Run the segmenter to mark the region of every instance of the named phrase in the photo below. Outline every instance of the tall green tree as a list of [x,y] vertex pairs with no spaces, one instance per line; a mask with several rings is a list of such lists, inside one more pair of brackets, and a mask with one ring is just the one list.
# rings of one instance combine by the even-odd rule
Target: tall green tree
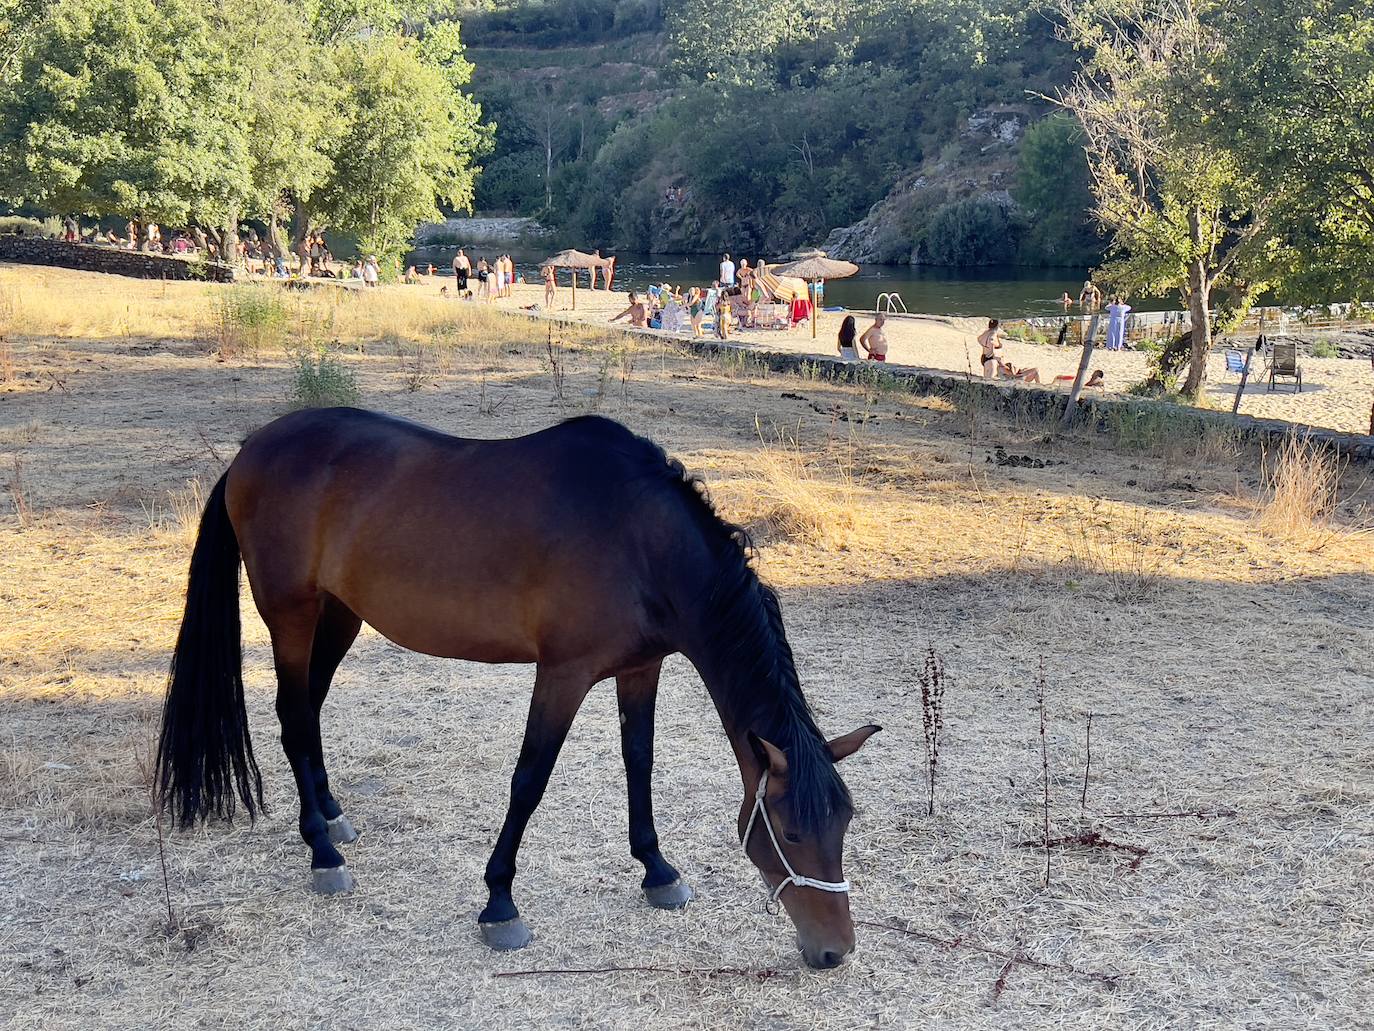
[[226,199],[247,190],[248,155],[232,92],[233,68],[227,53],[218,45],[201,5],[195,0],[65,0],[46,9],[21,55],[19,73],[0,83],[0,188],[12,202],[26,201],[56,212],[130,215],[178,224],[222,221]]
[[417,223],[440,217],[436,202],[440,200],[455,208],[470,208],[475,176],[474,155],[487,144],[489,133],[480,125],[480,107],[461,91],[472,69],[462,57],[455,23],[422,38],[394,34],[363,37],[340,49],[336,59],[345,91],[340,102],[349,119],[329,154],[331,172],[311,204],[334,223],[356,232],[363,247],[380,255],[396,256]]
[[1254,288],[1254,263],[1271,242],[1273,195],[1260,188],[1227,150],[1205,145],[1198,137],[1184,98],[1224,45],[1214,26],[1205,22],[1195,0],[1168,0],[1163,5],[1146,0],[1064,0],[1060,8],[1066,37],[1084,52],[1083,69],[1059,99],[1082,125],[1092,177],[1096,219],[1111,234],[1111,258],[1103,271],[1114,288],[1159,293],[1179,289],[1191,315],[1191,352],[1183,392],[1194,397],[1202,390],[1213,336],[1214,292],[1228,288],[1239,294],[1238,307],[1244,306]]
[[1196,79],[1191,105],[1199,114],[1197,125],[1207,145],[1225,147],[1265,192],[1277,197],[1272,216],[1277,231],[1264,276],[1285,299],[1321,302],[1374,296],[1374,3],[1369,0],[1268,0],[1263,4],[1224,3],[1217,14],[1217,29],[1225,44],[1206,75]]

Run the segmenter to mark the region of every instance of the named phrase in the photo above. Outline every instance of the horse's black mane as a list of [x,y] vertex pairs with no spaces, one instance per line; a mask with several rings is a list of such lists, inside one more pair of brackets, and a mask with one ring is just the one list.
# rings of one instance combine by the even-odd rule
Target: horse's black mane
[[789,790],[785,802],[798,829],[815,834],[836,814],[850,811],[853,804],[803,694],[784,627],[780,603],[773,589],[760,581],[753,566],[754,548],[746,529],[722,518],[714,507],[705,484],[652,442],[611,421],[595,417],[581,417],[564,423],[603,432],[606,443],[628,457],[637,453],[653,463],[646,471],[682,494],[715,553],[718,576],[704,605],[709,645],[724,667],[733,672],[718,685],[719,701],[739,726],[750,729],[787,753]]

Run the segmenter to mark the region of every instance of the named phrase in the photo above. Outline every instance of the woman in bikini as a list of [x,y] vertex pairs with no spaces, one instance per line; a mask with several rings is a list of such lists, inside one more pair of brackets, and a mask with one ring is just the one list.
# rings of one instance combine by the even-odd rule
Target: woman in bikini
[[556,286],[555,271],[553,266],[544,266],[542,270],[543,274],[544,288],[544,306],[546,310],[551,310],[553,306],[556,296]]
[[859,339],[859,343],[864,349],[869,360],[885,362],[887,354],[887,343],[883,329],[886,319],[885,313],[877,313],[873,323],[862,335]]
[[998,319],[990,319],[986,330],[978,336],[977,341],[980,347],[980,359],[985,377],[991,379],[996,378],[998,371],[998,360],[997,351],[1002,348]]

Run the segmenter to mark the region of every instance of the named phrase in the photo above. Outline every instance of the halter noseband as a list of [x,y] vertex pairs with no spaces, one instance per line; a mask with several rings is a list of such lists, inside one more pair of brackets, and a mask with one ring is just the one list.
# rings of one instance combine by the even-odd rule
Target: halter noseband
[[773,889],[769,904],[776,904],[787,886],[793,884],[799,887],[808,887],[834,893],[847,892],[851,889],[848,880],[837,882],[824,881],[800,875],[792,867],[784,853],[776,836],[766,808],[765,797],[768,775],[766,770],[761,777],[756,793],[755,803],[742,839],[742,845],[746,852],[754,825],[759,815],[763,816],[763,823],[776,853],[788,875]]

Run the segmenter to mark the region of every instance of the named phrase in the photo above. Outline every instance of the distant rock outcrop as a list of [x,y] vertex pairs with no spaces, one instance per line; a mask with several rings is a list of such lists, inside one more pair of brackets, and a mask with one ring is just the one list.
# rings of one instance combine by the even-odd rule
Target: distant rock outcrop
[[887,196],[872,207],[861,222],[832,230],[821,246],[830,256],[860,263],[924,264],[926,258],[921,245],[925,229],[941,206],[970,198],[984,198],[1012,212],[1016,206],[1008,187],[1014,175],[1021,140],[1036,114],[1028,105],[996,105],[977,111],[969,117],[955,148],[947,148],[938,159],[925,162],[918,171],[897,181]]

